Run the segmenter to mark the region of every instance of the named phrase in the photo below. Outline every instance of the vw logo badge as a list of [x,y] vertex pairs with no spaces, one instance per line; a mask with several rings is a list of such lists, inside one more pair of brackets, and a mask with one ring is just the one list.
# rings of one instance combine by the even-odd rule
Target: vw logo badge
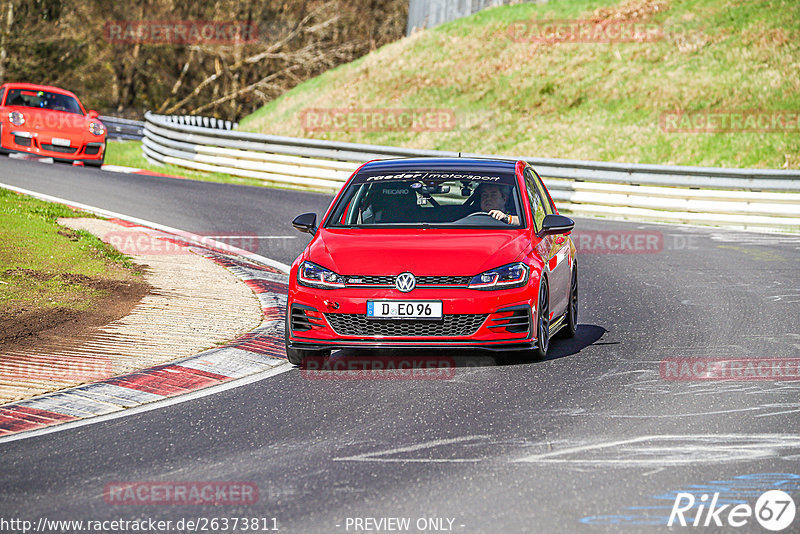
[[416,280],[413,274],[409,272],[399,274],[396,278],[395,283],[396,288],[400,291],[406,293],[411,291],[415,288],[416,284]]

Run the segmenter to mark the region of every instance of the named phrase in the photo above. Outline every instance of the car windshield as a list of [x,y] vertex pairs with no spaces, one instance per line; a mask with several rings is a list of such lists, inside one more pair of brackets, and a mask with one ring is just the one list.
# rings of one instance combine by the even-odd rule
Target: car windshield
[[[375,174],[361,173],[355,177],[337,203],[325,226],[331,228],[376,227],[473,227],[499,229],[520,228],[524,227],[520,198],[515,175],[502,172],[495,174],[448,171],[414,171]],[[488,214],[495,210],[514,217],[498,220]]]
[[9,89],[6,101],[6,106],[16,106],[38,108],[71,113],[83,115],[83,113],[77,100],[70,96],[52,92],[23,89]]

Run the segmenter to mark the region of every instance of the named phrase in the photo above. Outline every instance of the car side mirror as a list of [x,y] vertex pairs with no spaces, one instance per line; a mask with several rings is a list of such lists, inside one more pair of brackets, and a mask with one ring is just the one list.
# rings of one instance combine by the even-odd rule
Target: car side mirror
[[90,110],[87,114],[88,118],[93,119],[95,119],[99,117],[99,116],[98,112],[94,110]]
[[293,221],[292,224],[294,228],[301,232],[312,234],[312,235],[316,233],[317,229],[316,224],[316,213],[306,213],[297,216]]
[[544,217],[541,230],[537,233],[537,237],[543,237],[549,235],[565,234],[572,231],[574,227],[575,222],[571,219],[561,215],[551,214]]

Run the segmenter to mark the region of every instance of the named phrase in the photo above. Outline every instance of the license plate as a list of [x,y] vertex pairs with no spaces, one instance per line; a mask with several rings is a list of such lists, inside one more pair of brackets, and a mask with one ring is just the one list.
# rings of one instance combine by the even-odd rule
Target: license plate
[[58,146],[69,147],[71,146],[71,143],[69,139],[57,138],[56,139],[55,137],[51,139],[51,144]]
[[390,301],[367,301],[367,317],[375,319],[442,319],[442,301],[400,301],[392,300]]

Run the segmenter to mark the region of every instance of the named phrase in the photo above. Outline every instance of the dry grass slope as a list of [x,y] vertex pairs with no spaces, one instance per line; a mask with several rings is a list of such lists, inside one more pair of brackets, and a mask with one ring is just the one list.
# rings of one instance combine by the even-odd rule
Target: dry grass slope
[[[604,0],[552,1],[546,5],[524,4],[486,10],[474,16],[392,43],[350,64],[332,70],[301,85],[242,121],[243,130],[274,134],[415,147],[528,156],[732,167],[800,168],[800,68],[800,4],[794,0],[631,0],[621,3]],[[303,123],[302,112],[310,108],[401,109],[434,108],[452,110],[457,119],[449,131],[310,131]],[[778,132],[738,132],[692,133],[665,131],[660,121],[665,112],[683,111],[788,113],[783,118],[795,121]],[[657,29],[659,37],[641,42],[569,42],[562,39],[533,40],[532,21],[578,20],[607,27],[622,23],[636,23]]]

